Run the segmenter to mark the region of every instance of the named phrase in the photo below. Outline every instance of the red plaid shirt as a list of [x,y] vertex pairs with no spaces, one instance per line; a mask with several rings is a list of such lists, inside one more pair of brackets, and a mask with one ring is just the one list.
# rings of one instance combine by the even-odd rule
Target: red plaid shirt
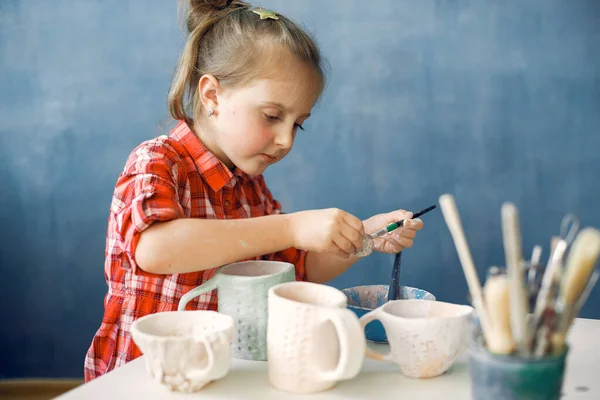
[[[89,381],[141,355],[128,330],[134,320],[151,313],[176,310],[181,296],[213,276],[217,269],[182,274],[160,275],[148,273],[137,267],[134,256],[141,232],[156,221],[165,221],[182,218],[235,219],[277,214],[282,210],[280,204],[274,200],[265,183],[263,175],[252,177],[237,169],[233,173],[207,149],[185,123],[180,122],[170,134],[142,143],[130,155],[116,185],[109,215],[105,257],[105,277],[108,284],[104,317],[85,358],[85,381]],[[287,250],[257,258],[290,262],[295,265],[297,280],[305,279],[305,252],[292,248]],[[217,310],[217,292],[213,291],[200,296],[189,303],[188,308]]]

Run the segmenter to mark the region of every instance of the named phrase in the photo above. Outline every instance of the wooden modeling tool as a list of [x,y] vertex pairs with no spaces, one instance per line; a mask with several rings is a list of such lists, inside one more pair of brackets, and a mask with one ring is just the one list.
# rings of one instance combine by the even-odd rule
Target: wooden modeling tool
[[457,207],[453,196],[449,194],[445,194],[440,197],[439,202],[446,223],[453,239],[466,279],[471,297],[475,308],[479,317],[482,331],[486,342],[489,342],[492,328],[490,324],[489,318],[483,298],[481,285],[477,273],[467,241],[464,232]]
[[[515,205],[511,203],[504,203],[501,210],[502,229],[508,280],[510,311],[510,327],[512,331],[512,336],[520,352],[525,353],[528,351],[527,346],[527,324],[526,317],[529,311],[527,294],[524,279],[524,274],[522,268],[522,254],[521,233],[519,223],[518,211]],[[494,331],[497,329],[494,324]]]

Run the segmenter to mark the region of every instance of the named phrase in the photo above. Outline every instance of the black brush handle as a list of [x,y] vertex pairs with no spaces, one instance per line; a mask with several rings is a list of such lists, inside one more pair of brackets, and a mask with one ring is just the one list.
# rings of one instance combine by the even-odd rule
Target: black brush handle
[[[421,216],[429,212],[437,207],[436,205],[433,205],[431,206],[416,213],[415,213],[411,219],[419,218]],[[399,227],[403,226],[405,220],[400,221],[396,222],[397,223]]]
[[[388,301],[400,299],[400,287],[399,283],[402,252],[398,252],[400,253],[396,253],[393,266],[391,278],[388,290]],[[436,205],[432,205],[414,214],[411,219],[417,218],[429,212],[437,207]],[[403,226],[405,220],[397,222],[398,226]]]
[[388,301],[396,300],[400,298],[400,287],[399,285],[400,269],[402,252],[398,252],[395,256],[391,278],[388,291]]

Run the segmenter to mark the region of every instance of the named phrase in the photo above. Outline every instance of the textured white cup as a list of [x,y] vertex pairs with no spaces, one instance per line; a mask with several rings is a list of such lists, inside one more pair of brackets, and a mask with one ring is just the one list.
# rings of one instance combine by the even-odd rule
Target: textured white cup
[[199,390],[211,381],[222,378],[228,373],[231,361],[231,350],[230,345],[234,327],[234,322],[232,317],[212,311],[199,310],[182,312],[175,311],[151,314],[134,321],[131,327],[132,338],[144,355],[147,370],[154,379],[171,390],[185,392],[193,392]]
[[277,285],[269,289],[269,310],[267,334],[268,364],[269,380],[272,386],[281,390],[294,393],[314,393],[332,388],[339,381],[353,378],[358,374],[362,366],[366,344],[365,336],[355,314],[346,308],[347,297],[340,291],[332,287],[306,282],[291,282]]

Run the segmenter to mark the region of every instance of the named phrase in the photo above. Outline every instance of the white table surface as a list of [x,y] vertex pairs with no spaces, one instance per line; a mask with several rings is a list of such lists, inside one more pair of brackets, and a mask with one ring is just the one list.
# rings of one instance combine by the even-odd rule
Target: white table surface
[[[310,399],[318,400],[341,399],[410,399],[417,395],[422,399],[470,399],[470,384],[465,354],[443,375],[430,379],[412,379],[404,376],[396,364],[385,362],[379,362],[366,358],[362,370],[357,377],[351,380],[339,382],[336,387],[328,391],[309,395],[296,395],[282,392],[269,385],[267,374],[267,362],[262,362],[233,359],[230,372],[225,378],[211,383],[198,392],[188,394],[172,392],[152,380],[146,370],[143,357],[137,359],[65,394],[57,398],[62,400],[83,399],[87,400],[102,399],[140,399],[144,400],[165,399],[256,399],[265,400]],[[563,386],[564,399],[600,399],[600,320],[577,319],[569,334],[570,352],[568,357],[566,374]]]

